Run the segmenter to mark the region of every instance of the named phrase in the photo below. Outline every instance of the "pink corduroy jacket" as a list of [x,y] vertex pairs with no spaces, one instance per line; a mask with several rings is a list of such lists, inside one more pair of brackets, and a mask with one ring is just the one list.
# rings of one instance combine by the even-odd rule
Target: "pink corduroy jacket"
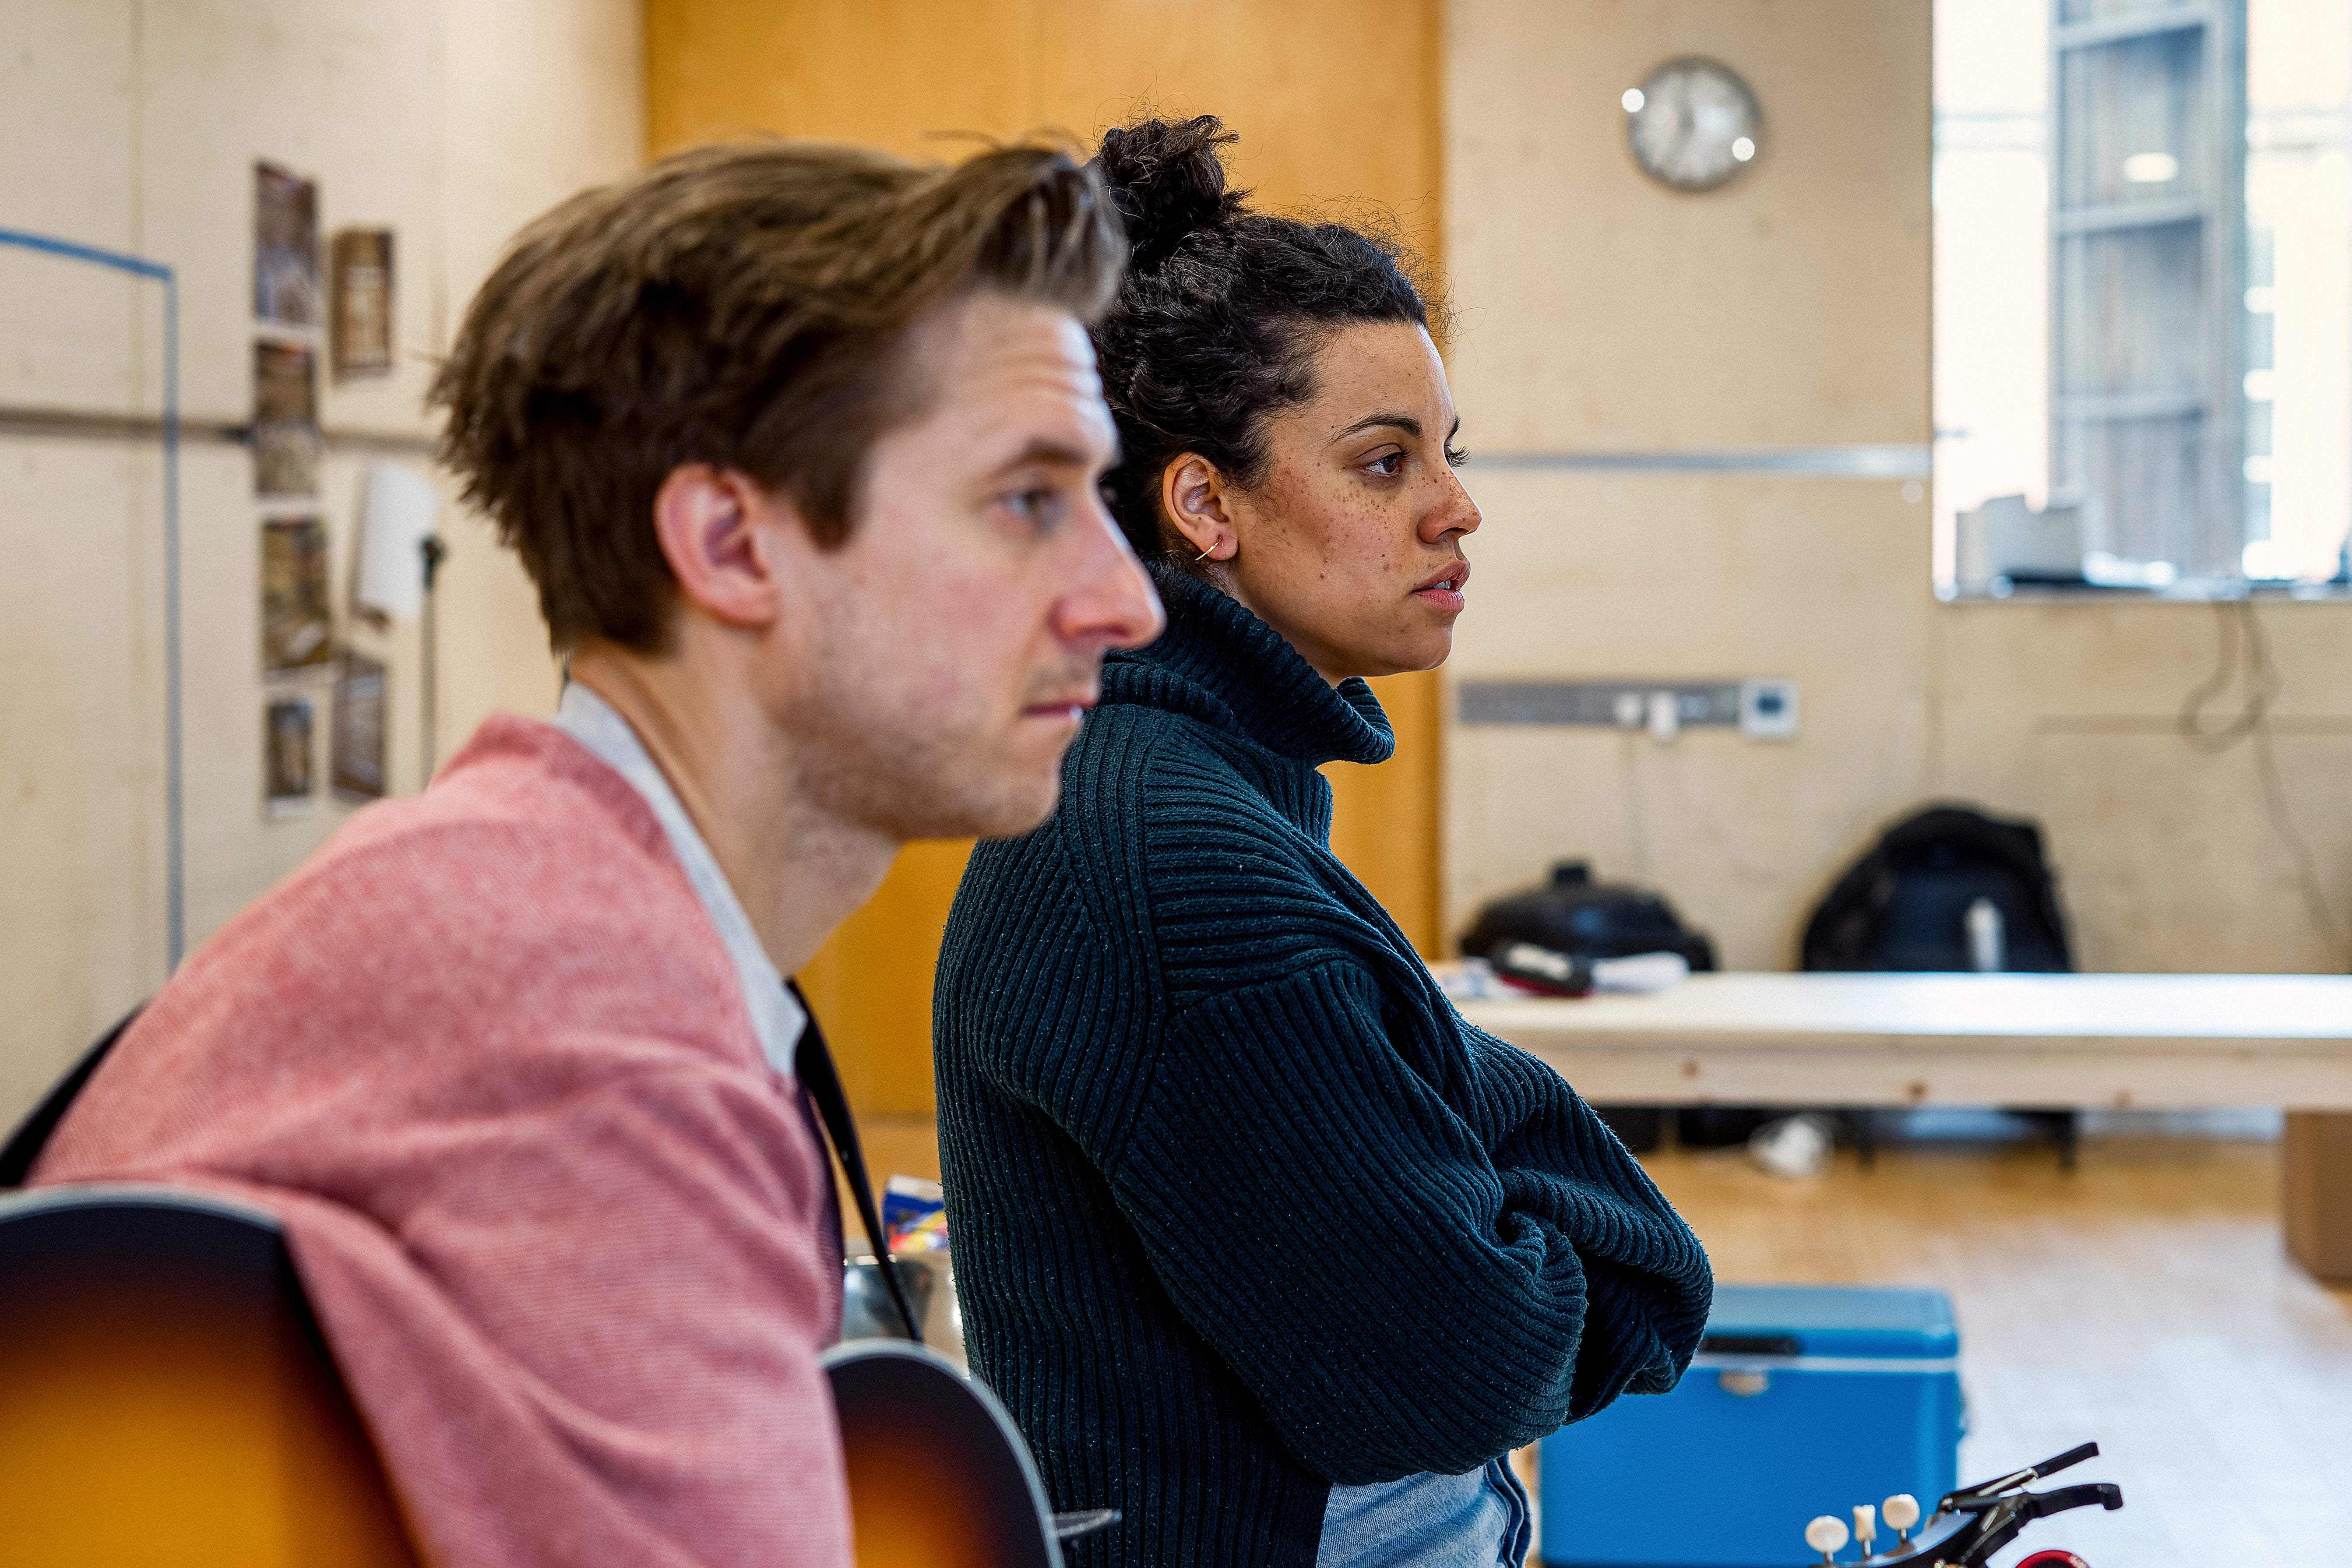
[[502,716],[488,721],[425,795],[368,807],[297,872],[225,927],[156,997],[85,1091],[37,1171],[37,1183],[158,1180],[238,1197],[281,1215],[293,1258],[429,1561],[440,1568],[847,1565],[851,1541],[837,1424],[817,1354],[838,1335],[842,1273],[829,1171],[794,1088],[764,1065],[729,957],[650,811],[625,780],[554,727]]

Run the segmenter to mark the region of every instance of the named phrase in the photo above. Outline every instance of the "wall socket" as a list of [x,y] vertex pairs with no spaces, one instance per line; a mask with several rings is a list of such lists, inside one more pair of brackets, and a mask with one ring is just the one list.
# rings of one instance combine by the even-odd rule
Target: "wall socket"
[[1800,690],[1793,680],[1777,678],[1757,678],[1740,682],[1739,725],[1742,733],[1750,739],[1782,741],[1794,739],[1799,732],[1801,714]]
[[1586,681],[1464,680],[1457,688],[1459,719],[1462,723],[1486,725],[1538,724],[1586,726],[1647,731],[1664,741],[1686,728],[1737,728],[1745,737],[1759,740],[1791,740],[1800,732],[1800,692],[1795,681],[1776,677],[1730,680],[1593,680]]

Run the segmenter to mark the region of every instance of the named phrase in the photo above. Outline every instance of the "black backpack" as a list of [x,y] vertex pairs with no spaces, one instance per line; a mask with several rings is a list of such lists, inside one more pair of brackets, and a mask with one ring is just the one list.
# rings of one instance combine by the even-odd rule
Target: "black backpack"
[[1989,900],[2001,915],[2005,972],[2066,973],[2074,968],[2063,918],[2057,903],[2054,877],[2044,859],[2041,832],[2032,822],[1999,819],[1964,806],[1947,805],[1927,808],[1886,830],[1876,845],[1841,877],[1812,914],[1803,935],[1800,967],[1808,971],[1934,972],[1971,969],[1966,912],[1978,900]]

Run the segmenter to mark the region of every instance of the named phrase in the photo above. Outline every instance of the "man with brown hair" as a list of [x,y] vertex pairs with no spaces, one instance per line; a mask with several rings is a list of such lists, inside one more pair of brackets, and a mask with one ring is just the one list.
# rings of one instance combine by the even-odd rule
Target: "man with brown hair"
[[449,412],[446,455],[530,570],[572,679],[554,723],[491,718],[421,797],[373,807],[198,952],[122,1039],[57,1133],[38,1181],[168,1180],[273,1210],[427,1560],[436,1564],[846,1564],[850,1541],[838,1437],[816,1355],[839,1331],[841,1261],[829,1174],[793,1072],[804,1018],[781,983],[872,889],[910,837],[1024,832],[1045,817],[1105,649],[1149,641],[1160,610],[1096,489],[1116,446],[1085,332],[1114,289],[1124,248],[1099,187],[1057,153],[1008,148],[941,171],[848,150],[777,143],[694,152],[564,205],[527,231],[477,298],[435,393]]

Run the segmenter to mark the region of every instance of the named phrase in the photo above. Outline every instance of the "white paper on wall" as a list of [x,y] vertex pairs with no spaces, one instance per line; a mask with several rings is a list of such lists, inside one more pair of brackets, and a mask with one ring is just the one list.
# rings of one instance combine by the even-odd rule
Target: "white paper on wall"
[[398,618],[415,617],[421,610],[423,582],[422,542],[436,531],[439,503],[437,491],[429,477],[402,464],[381,460],[369,463],[364,472],[355,600],[360,611]]

